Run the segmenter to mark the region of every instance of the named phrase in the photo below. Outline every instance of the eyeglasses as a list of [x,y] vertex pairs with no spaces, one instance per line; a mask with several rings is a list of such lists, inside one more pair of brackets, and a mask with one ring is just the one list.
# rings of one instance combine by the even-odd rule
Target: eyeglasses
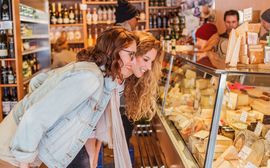
[[136,53],[136,52],[123,49],[122,50],[128,53],[131,59],[133,59],[135,57]]

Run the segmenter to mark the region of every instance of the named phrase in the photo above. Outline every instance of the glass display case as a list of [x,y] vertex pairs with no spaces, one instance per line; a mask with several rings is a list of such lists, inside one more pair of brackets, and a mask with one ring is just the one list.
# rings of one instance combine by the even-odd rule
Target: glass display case
[[185,167],[204,167],[208,168],[213,167],[219,168],[248,167],[265,167],[270,166],[270,80],[270,71],[260,69],[238,68],[216,69],[208,67],[202,64],[196,63],[196,56],[174,55],[167,55],[164,60],[163,65],[163,76],[160,86],[160,95],[161,109],[157,116],[154,120],[154,124],[161,123],[166,133],[174,147],[182,162]]

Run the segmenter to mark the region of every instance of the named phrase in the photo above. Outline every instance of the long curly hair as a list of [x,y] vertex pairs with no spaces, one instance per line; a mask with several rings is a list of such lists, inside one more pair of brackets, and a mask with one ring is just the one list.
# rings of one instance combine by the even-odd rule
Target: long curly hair
[[151,34],[146,32],[141,32],[137,31],[139,32],[134,32],[137,37],[139,38],[139,42],[137,44],[137,50],[136,57],[141,57],[145,54],[152,49],[157,49],[157,54],[155,60],[153,61],[151,70],[147,71],[141,78],[137,78],[137,77],[133,75],[125,80],[125,88],[124,92],[126,107],[126,112],[129,119],[135,121],[139,120],[143,118],[150,119],[155,115],[157,108],[156,99],[157,101],[158,87],[158,81],[161,76],[161,65],[163,58],[163,53],[161,49],[161,45],[159,41]]
[[125,29],[118,26],[114,26],[114,27],[109,28],[102,32],[98,37],[96,43],[96,45],[92,48],[85,49],[80,51],[77,55],[77,61],[87,61],[96,63],[99,67],[103,66],[105,76],[110,76],[114,79],[113,80],[117,77],[122,80],[123,78],[121,72],[121,68],[119,62],[120,61],[121,61],[119,53],[121,50],[129,46],[132,42],[136,41],[137,43],[138,39],[134,34],[130,32]]

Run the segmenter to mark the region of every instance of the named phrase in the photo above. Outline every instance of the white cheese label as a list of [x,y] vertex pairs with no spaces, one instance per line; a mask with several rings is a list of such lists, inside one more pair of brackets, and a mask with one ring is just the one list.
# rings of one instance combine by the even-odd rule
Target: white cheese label
[[247,21],[251,21],[252,19],[252,8],[248,8],[243,10],[244,16],[243,18],[244,22]]
[[254,133],[258,136],[260,136],[263,126],[264,125],[260,122],[258,122],[255,129]]
[[243,147],[239,153],[238,152],[238,157],[242,159],[242,160],[246,160],[247,158],[250,154],[252,150],[252,149],[246,146],[243,146]]
[[253,164],[254,163],[249,162],[245,165],[245,167],[243,168],[256,168],[258,167]]
[[240,122],[241,121],[245,123],[247,121],[248,113],[246,111],[242,111],[240,118]]
[[[268,141],[270,141],[270,131],[269,129],[265,136],[265,139]],[[270,165],[269,164],[269,166],[270,166]]]

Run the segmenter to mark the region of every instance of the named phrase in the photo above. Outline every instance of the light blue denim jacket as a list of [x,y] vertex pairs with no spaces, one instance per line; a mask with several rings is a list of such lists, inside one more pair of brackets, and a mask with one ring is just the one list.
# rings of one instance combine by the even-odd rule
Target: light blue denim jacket
[[88,138],[92,133],[98,121],[105,109],[110,99],[112,90],[117,87],[117,83],[113,82],[111,78],[104,78],[102,73],[94,63],[82,62],[72,63],[62,68],[56,69],[53,73],[49,72],[47,78],[42,85],[38,87],[35,91],[28,95],[15,107],[14,116],[15,121],[19,124],[15,135],[10,147],[13,154],[18,162],[33,162],[37,156],[43,162],[50,168],[65,168],[72,161],[83,146]]

